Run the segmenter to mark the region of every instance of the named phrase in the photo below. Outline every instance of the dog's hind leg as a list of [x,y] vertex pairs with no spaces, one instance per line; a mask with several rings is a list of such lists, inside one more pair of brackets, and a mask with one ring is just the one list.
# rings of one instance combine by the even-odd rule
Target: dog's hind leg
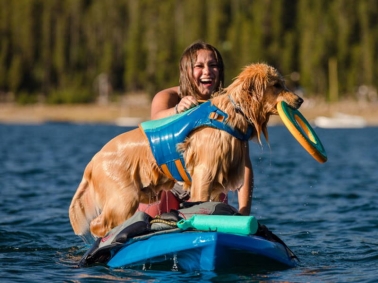
[[138,189],[133,186],[131,187],[124,187],[117,189],[111,190],[107,190],[113,193],[108,196],[102,210],[101,214],[91,221],[90,226],[90,230],[92,234],[98,237],[102,237],[106,235],[111,229],[121,224],[135,213],[138,207],[139,203],[139,198]]

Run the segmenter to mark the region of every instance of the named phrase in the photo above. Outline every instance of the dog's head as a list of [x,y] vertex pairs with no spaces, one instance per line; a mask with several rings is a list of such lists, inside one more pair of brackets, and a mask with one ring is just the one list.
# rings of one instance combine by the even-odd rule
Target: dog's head
[[232,93],[232,97],[241,107],[245,115],[255,126],[258,140],[260,141],[260,133],[262,132],[268,141],[267,125],[270,115],[277,115],[278,113],[276,106],[279,101],[284,101],[291,107],[296,109],[299,108],[303,101],[303,99],[288,89],[282,76],[274,67],[262,63],[247,65],[239,75],[227,89],[229,93]]

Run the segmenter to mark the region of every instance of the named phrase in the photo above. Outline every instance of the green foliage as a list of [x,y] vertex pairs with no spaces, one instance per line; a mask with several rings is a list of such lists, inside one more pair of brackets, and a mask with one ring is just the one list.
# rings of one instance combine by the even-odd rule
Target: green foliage
[[32,94],[24,92],[19,92],[16,98],[16,102],[21,105],[34,104],[38,102],[38,98],[36,94]]
[[87,90],[85,89],[73,88],[71,89],[59,89],[51,92],[46,101],[49,104],[68,104],[87,103],[94,102],[93,95]]
[[[204,40],[216,46],[222,53],[226,67],[226,84],[230,83],[245,65],[255,62],[265,62],[277,67],[286,77],[290,86],[299,85],[306,90],[305,96],[318,95],[327,97],[331,87],[339,92],[338,98],[352,94],[358,86],[365,85],[378,88],[378,27],[376,20],[378,13],[378,0],[258,0],[164,0],[160,1],[146,0],[65,0],[55,1],[25,0],[9,1],[1,0],[0,5],[0,92],[13,92],[20,103],[30,103],[36,100],[32,93],[42,93],[49,103],[77,103],[92,102],[97,99],[96,80],[101,73],[109,76],[113,94],[136,91],[147,92],[152,96],[161,89],[178,84],[178,63],[184,49],[195,40]],[[329,64],[331,57],[335,62],[337,76],[330,76]],[[292,82],[289,75],[295,72],[300,74],[299,81]]]
[[14,56],[12,59],[12,61],[9,70],[9,74],[8,74],[10,82],[9,85],[10,90],[14,92],[15,92],[19,89],[22,77],[22,58],[19,56]]

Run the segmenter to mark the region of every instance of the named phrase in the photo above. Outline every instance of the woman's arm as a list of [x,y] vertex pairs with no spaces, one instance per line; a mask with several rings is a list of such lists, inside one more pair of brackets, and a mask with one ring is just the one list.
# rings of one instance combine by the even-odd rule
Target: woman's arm
[[248,142],[246,142],[246,147],[247,147],[245,159],[244,185],[243,183],[243,185],[238,192],[239,212],[240,213],[247,216],[250,215],[251,209],[253,192],[254,182],[254,178],[252,164],[249,155],[249,149]]
[[162,118],[176,114],[176,110],[175,107],[179,102],[180,99],[178,93],[179,87],[173,87],[161,91],[156,94],[153,99],[151,105],[151,119],[157,119]]
[[196,99],[192,96],[186,96],[180,99],[179,93],[179,87],[173,87],[161,91],[156,94],[152,101],[151,108],[151,119],[158,119],[173,115],[179,113],[183,112],[199,104]]

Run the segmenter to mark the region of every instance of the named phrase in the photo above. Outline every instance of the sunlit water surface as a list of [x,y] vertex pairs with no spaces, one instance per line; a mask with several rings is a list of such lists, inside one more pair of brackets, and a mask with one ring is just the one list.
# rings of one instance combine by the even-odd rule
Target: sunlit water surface
[[[332,130],[316,129],[326,149],[329,160],[324,164],[317,163],[294,139],[283,126],[269,127],[269,146],[264,141],[262,147],[255,143],[250,142],[251,154],[255,175],[255,189],[253,201],[252,214],[283,239],[301,260],[299,267],[285,270],[253,272],[246,270],[240,273],[170,271],[166,272],[123,269],[113,269],[103,266],[84,268],[75,267],[86,249],[82,241],[74,235],[68,220],[68,206],[80,180],[85,166],[94,154],[109,140],[128,129],[109,125],[50,124],[40,125],[0,125],[0,278],[5,282],[114,282],[119,281],[142,282],[208,282],[219,281],[228,282],[376,282],[378,262],[378,147],[378,128]],[[237,197],[230,193],[231,204],[236,205]]]

